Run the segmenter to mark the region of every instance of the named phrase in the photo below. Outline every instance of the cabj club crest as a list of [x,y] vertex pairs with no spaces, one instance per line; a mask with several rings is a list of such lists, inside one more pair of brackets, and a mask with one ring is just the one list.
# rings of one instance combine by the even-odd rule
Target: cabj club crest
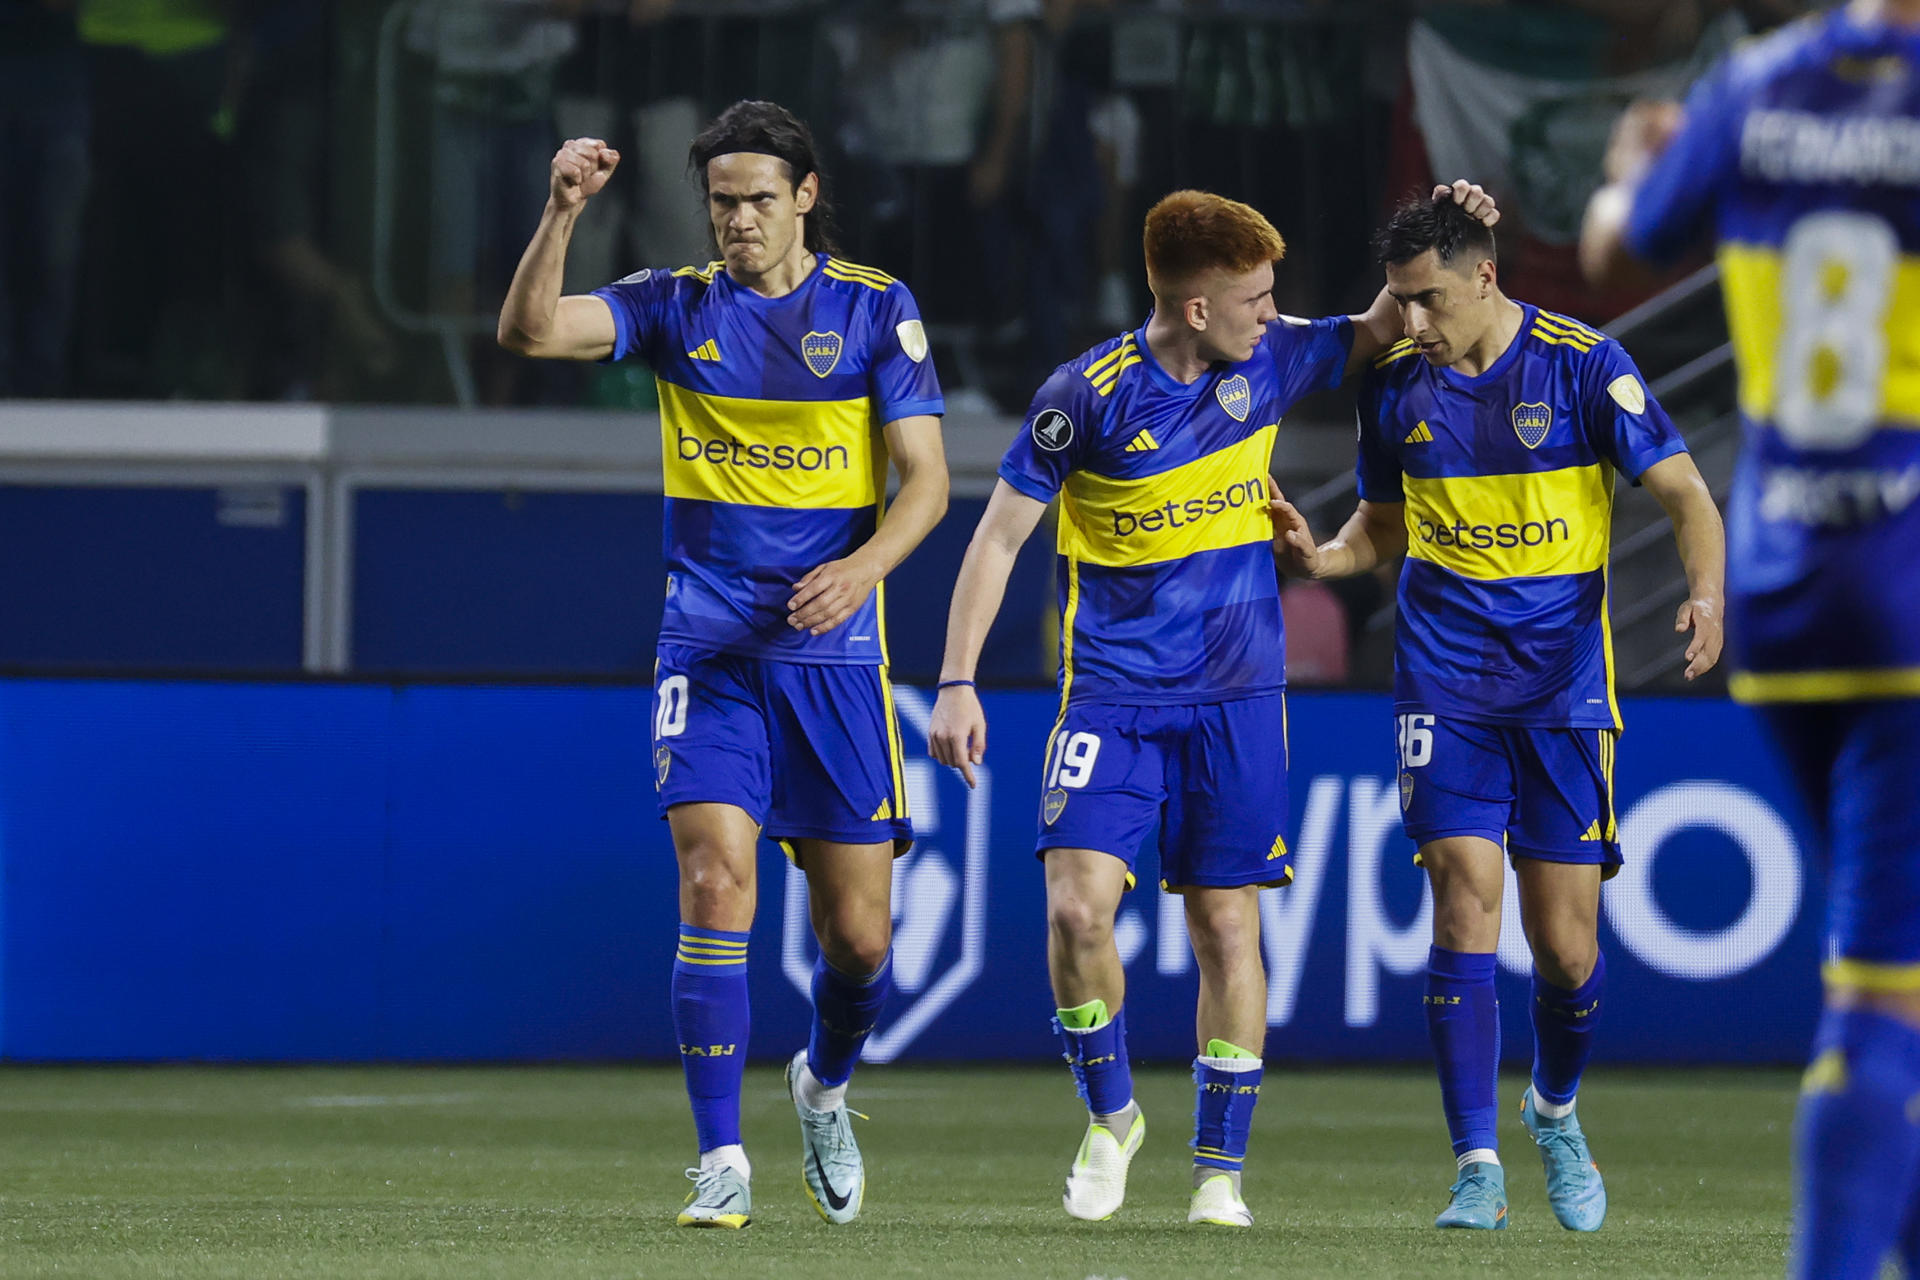
[[1238,422],[1246,422],[1251,408],[1251,387],[1244,375],[1236,374],[1221,381],[1216,388],[1216,396],[1223,409]]
[[808,331],[801,340],[802,354],[809,369],[818,377],[823,379],[829,375],[838,363],[843,347],[843,338],[838,332],[826,332]]
[[1552,421],[1552,410],[1546,403],[1524,403],[1515,406],[1512,412],[1513,425],[1520,440],[1530,450],[1536,448],[1544,440],[1550,429]]
[[1045,823],[1049,825],[1056,821],[1064,809],[1068,800],[1068,796],[1065,790],[1057,788],[1046,791],[1043,797],[1043,815]]

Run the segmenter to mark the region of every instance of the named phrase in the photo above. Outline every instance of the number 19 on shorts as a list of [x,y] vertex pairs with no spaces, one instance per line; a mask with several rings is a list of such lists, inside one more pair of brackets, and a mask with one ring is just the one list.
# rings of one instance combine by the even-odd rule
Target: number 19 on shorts
[[1045,771],[1045,786],[1050,789],[1057,788],[1075,789],[1084,787],[1090,779],[1100,748],[1100,740],[1097,735],[1086,732],[1068,732],[1064,730],[1055,735],[1050,748]]
[[1434,715],[1404,714],[1396,717],[1398,750],[1401,767],[1409,770],[1427,765],[1432,759]]

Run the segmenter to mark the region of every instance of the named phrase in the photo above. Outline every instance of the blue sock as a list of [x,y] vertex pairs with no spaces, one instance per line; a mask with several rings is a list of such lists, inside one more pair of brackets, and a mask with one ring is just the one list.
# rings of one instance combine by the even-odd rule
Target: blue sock
[[813,1012],[807,1062],[813,1077],[826,1087],[844,1085],[851,1078],[865,1039],[874,1027],[881,1009],[892,990],[891,953],[876,971],[862,978],[850,977],[827,962],[823,955],[816,959],[811,985]]
[[701,1152],[740,1143],[740,1097],[750,1023],[747,969],[748,933],[698,928],[682,923],[670,987],[674,1025]]
[[1430,946],[1424,1004],[1441,1087],[1443,1107],[1456,1157],[1475,1149],[1497,1150],[1496,1080],[1499,1057],[1499,1014],[1494,982],[1497,959],[1494,953],[1461,953]]
[[1886,1253],[1895,1247],[1909,1215],[1920,1169],[1920,1128],[1914,1121],[1915,1100],[1920,1094],[1920,1031],[1873,1011],[1828,1009],[1823,1015],[1799,1103],[1795,1139],[1795,1217],[1791,1276],[1822,1280],[1875,1280]]
[[1124,1008],[1097,1025],[1083,1030],[1066,1028],[1057,1016],[1053,1023],[1065,1049],[1064,1056],[1073,1074],[1078,1092],[1090,1112],[1096,1115],[1108,1115],[1125,1109],[1133,1099],[1133,1088],[1124,1034]]
[[1599,1023],[1606,966],[1604,953],[1599,953],[1590,976],[1578,989],[1570,991],[1547,982],[1536,969],[1533,974],[1531,1016],[1536,1046],[1531,1081],[1536,1098],[1558,1105],[1572,1101],[1592,1052],[1594,1031]]
[[1254,1059],[1252,1070],[1231,1071],[1209,1064],[1204,1057],[1194,1061],[1196,1092],[1194,1163],[1236,1172],[1242,1169],[1250,1135],[1252,1118],[1263,1077],[1263,1067]]

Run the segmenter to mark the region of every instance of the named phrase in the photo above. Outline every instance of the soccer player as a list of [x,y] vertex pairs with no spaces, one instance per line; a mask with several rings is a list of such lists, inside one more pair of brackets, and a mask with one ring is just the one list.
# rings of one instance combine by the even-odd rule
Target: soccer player
[[1620,866],[1612,792],[1615,745],[1621,731],[1605,602],[1614,472],[1648,487],[1671,517],[1690,589],[1675,628],[1694,632],[1685,652],[1689,680],[1715,665],[1721,646],[1723,535],[1718,511],[1679,435],[1620,346],[1587,326],[1505,297],[1498,283],[1493,233],[1443,201],[1403,204],[1379,235],[1376,248],[1407,337],[1377,359],[1360,389],[1359,507],[1335,538],[1317,547],[1300,512],[1276,500],[1279,551],[1290,571],[1318,578],[1347,577],[1406,554],[1398,589],[1394,695],[1403,822],[1433,889],[1433,931],[1424,1001],[1458,1173],[1436,1227],[1501,1229],[1508,1206],[1495,1122],[1499,1031],[1494,982],[1506,862],[1512,860],[1533,968],[1530,1006],[1536,1051],[1520,1114],[1545,1163],[1549,1202],[1564,1228],[1597,1231],[1606,1215],[1606,1194],[1575,1113],[1575,1098],[1603,1010],[1606,966],[1596,938],[1600,884]]
[[1716,235],[1746,438],[1732,488],[1732,696],[1760,707],[1831,849],[1822,1015],[1799,1105],[1792,1276],[1838,1280],[1879,1276],[1883,1257],[1897,1245],[1908,1275],[1920,1274],[1920,943],[1920,604],[1920,293],[1920,7],[1916,0],[1862,0],[1804,20],[1738,50],[1697,85],[1684,110],[1649,103],[1628,114],[1609,154],[1609,184],[1594,196],[1583,237],[1582,259],[1598,278],[1632,276],[1637,263],[1667,263],[1711,231]]
[[[740,1142],[740,1090],[749,1029],[747,947],[756,901],[756,845],[762,832],[780,841],[807,877],[811,920],[818,943],[810,1042],[788,1064],[788,1089],[802,1122],[804,1183],[822,1217],[843,1224],[861,1211],[865,1174],[844,1103],[849,1077],[890,988],[891,860],[912,841],[887,664],[881,582],[945,513],[948,485],[938,419],[944,407],[913,298],[898,280],[832,256],[830,215],[809,130],[774,103],[740,102],[693,139],[689,162],[702,184],[720,260],[703,266],[639,271],[588,296],[560,296],[564,251],[585,203],[608,183],[619,156],[595,138],[568,141],[553,159],[549,202],[516,274],[498,326],[502,345],[531,356],[587,360],[642,356],[657,373],[662,425],[667,576],[653,703],[653,768],[680,866],[679,945],[671,980],[673,1015],[701,1153],[682,1226],[744,1227],[750,1219],[749,1163]],[[902,477],[896,500],[882,515],[889,458]]]
[[[955,588],[929,751],[972,781],[986,748],[985,717],[971,678],[1015,557],[1055,495],[1060,496],[1061,712],[1045,753],[1038,847],[1046,879],[1055,1024],[1090,1120],[1065,1186],[1064,1207],[1074,1218],[1107,1219],[1122,1205],[1128,1168],[1146,1129],[1132,1090],[1123,1025],[1124,974],[1114,941],[1113,922],[1143,840],[1158,822],[1162,889],[1180,894],[1199,967],[1194,1162],[1189,1221],[1250,1226],[1239,1178],[1261,1081],[1266,999],[1259,935],[1258,889],[1288,882],[1284,642],[1268,502],[1270,461],[1280,418],[1305,393],[1332,386],[1391,341],[1398,324],[1384,294],[1366,316],[1280,320],[1269,294],[1285,242],[1266,219],[1243,203],[1188,190],[1163,198],[1147,216],[1143,245],[1154,308],[1146,323],[1062,365],[1039,390],[968,549]],[[1481,191],[1463,182],[1447,194],[1490,220],[1498,216]]]

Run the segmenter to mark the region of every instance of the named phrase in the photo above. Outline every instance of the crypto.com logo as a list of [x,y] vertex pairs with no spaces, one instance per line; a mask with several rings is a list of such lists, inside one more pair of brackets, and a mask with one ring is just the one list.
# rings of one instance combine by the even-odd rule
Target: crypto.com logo
[[[892,894],[894,979],[898,994],[862,1052],[863,1062],[884,1063],[895,1058],[978,977],[984,964],[991,785],[991,769],[975,765],[978,787],[968,792],[956,771],[937,765],[925,752],[931,705],[921,693],[897,684],[892,691],[901,723],[908,802],[917,842],[910,853],[895,861]],[[801,995],[809,997],[815,949],[808,915],[804,874],[788,863],[783,905],[782,970]]]

